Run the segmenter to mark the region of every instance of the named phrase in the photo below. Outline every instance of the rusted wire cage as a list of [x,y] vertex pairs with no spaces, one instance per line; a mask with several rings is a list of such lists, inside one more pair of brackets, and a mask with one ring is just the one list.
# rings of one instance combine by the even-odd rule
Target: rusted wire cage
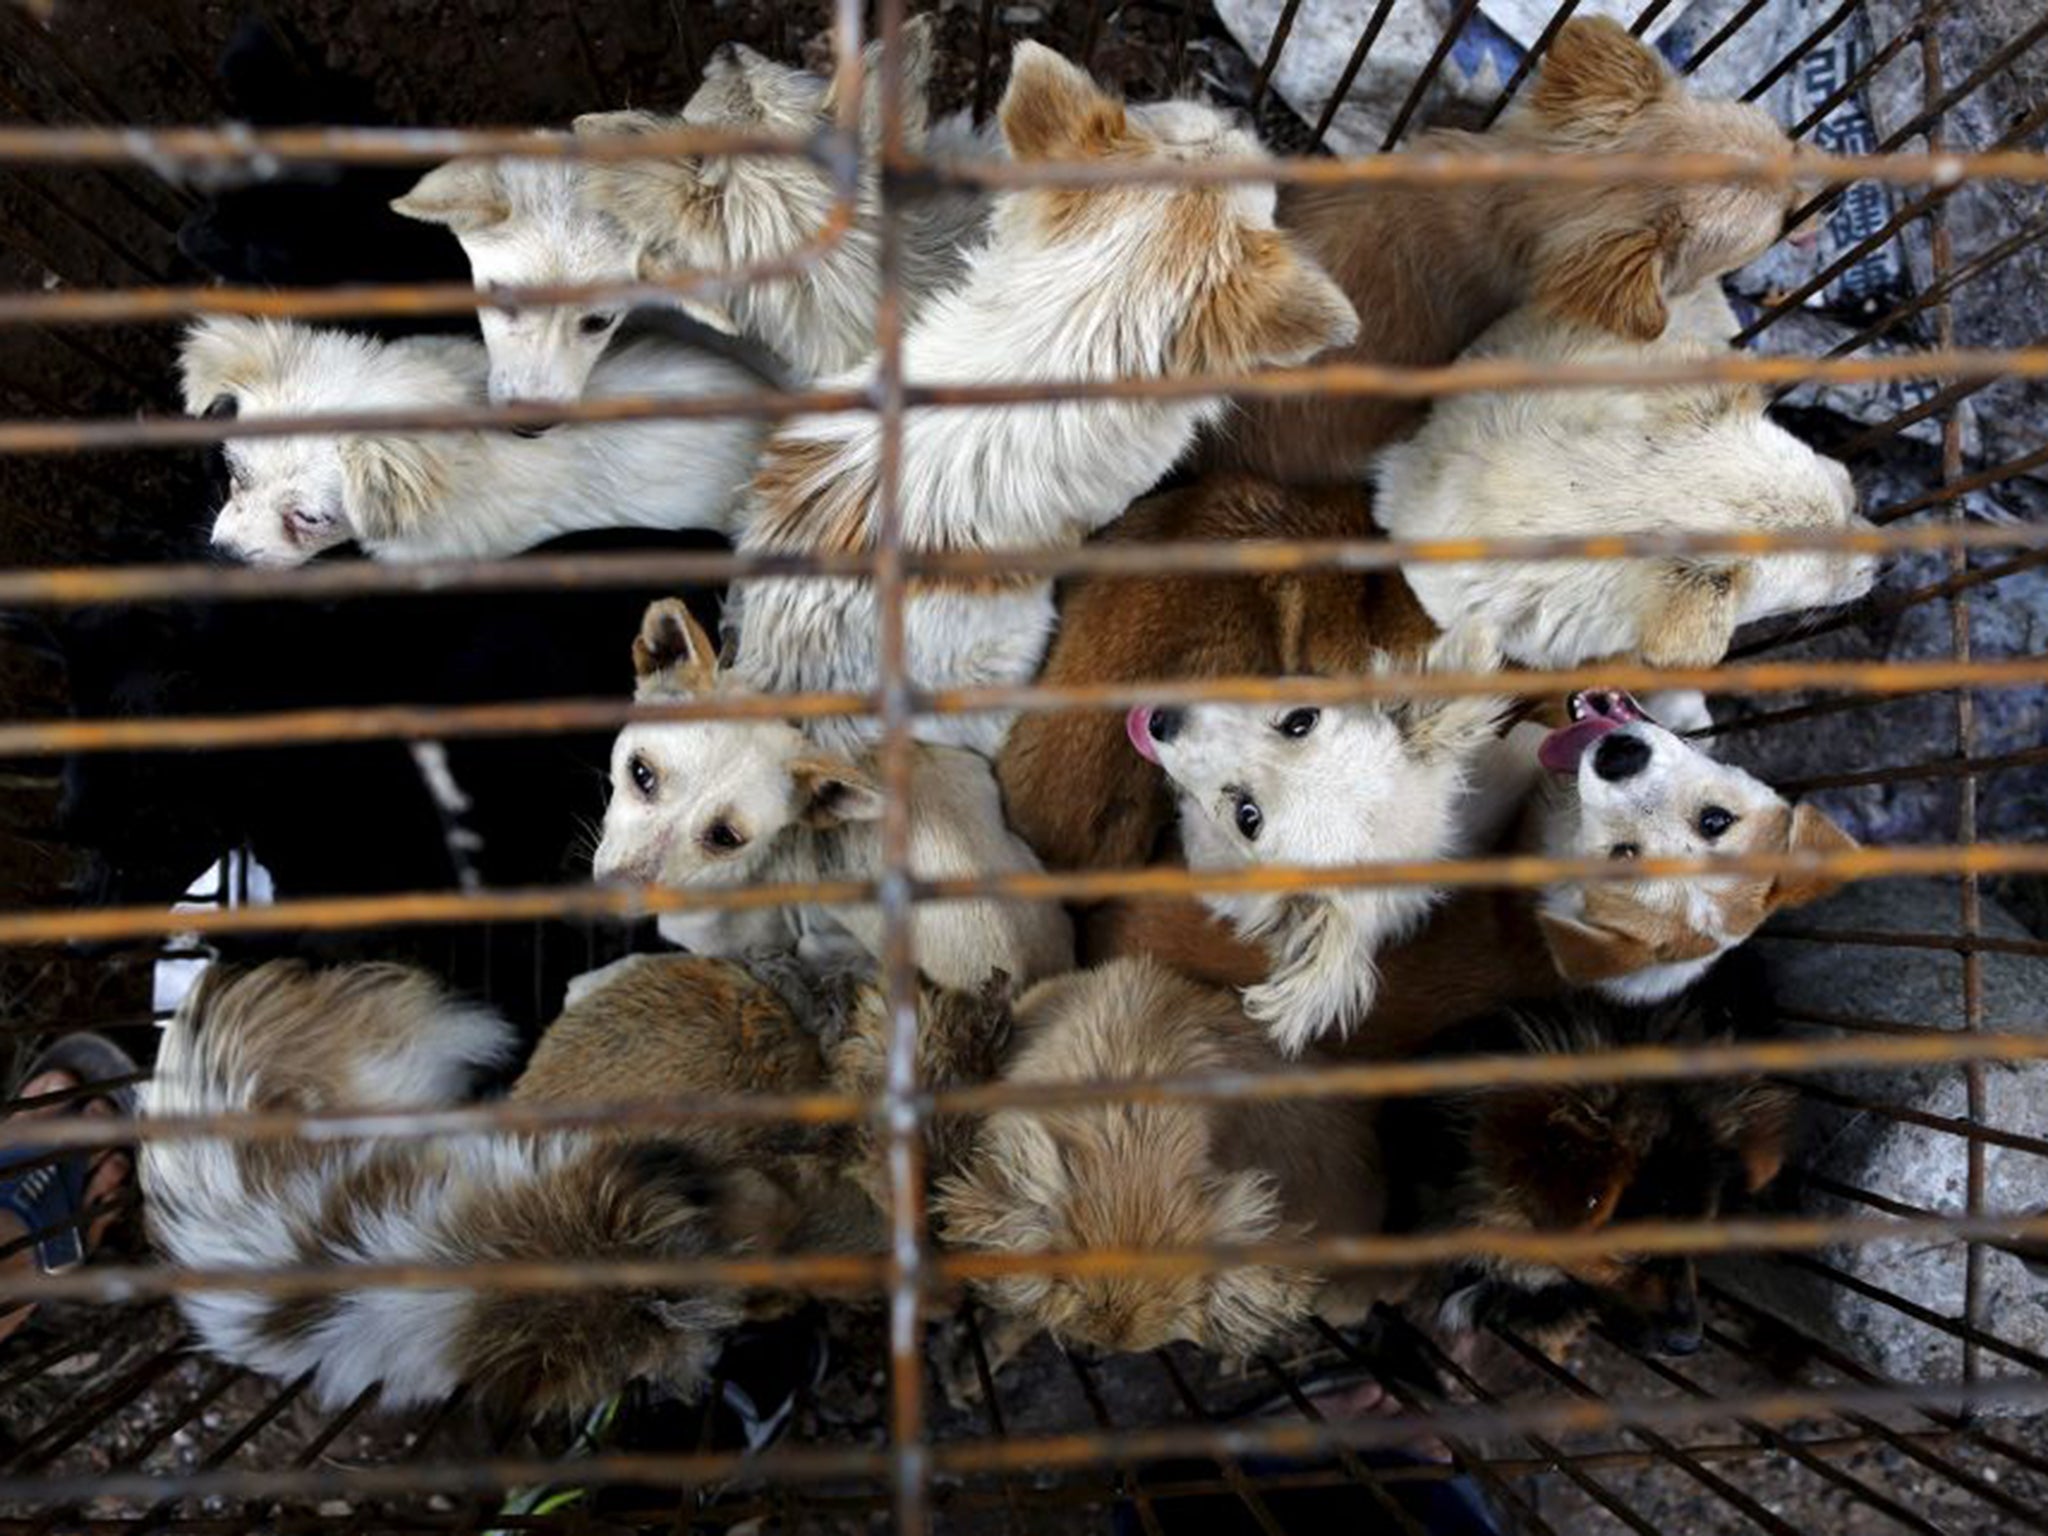
[[[320,1295],[370,1275],[178,1273],[131,1244],[70,1275],[0,1272],[0,1294],[38,1307],[0,1352],[0,1530],[298,1530],[1163,1529],[1191,1497],[1222,1495],[1242,1528],[1281,1532],[1301,1491],[1346,1482],[1376,1490],[1391,1529],[1427,1529],[1390,1497],[1395,1484],[1464,1479],[1516,1530],[2048,1529],[2048,1361],[2014,1309],[2039,1305],[1991,1275],[2038,1254],[2048,1219],[2002,1200],[1993,1160],[2048,1157],[1992,1100],[2048,1052],[2039,1024],[1987,1006],[1987,991],[2036,989],[2046,955],[2039,732],[2048,659],[2035,581],[2043,566],[2042,344],[2012,295],[2044,290],[2048,21],[2022,5],[1799,3],[1789,44],[1758,50],[1766,0],[1696,4],[1687,72],[1739,54],[1764,60],[1732,95],[1809,75],[1799,138],[1851,154],[1814,205],[1861,218],[1818,274],[1752,307],[1742,356],[1690,370],[1774,386],[1859,474],[1878,533],[1805,537],[1884,550],[1900,563],[1875,598],[1842,616],[1746,636],[1724,667],[1689,673],[1621,666],[1515,677],[1526,698],[1584,686],[1701,686],[1717,699],[1728,754],[1856,814],[1871,846],[1819,861],[1850,881],[1919,881],[1942,915],[1821,918],[1772,930],[1773,951],[1836,981],[1841,1006],[1788,1009],[1785,1042],[1520,1064],[1524,1075],[1655,1078],[1761,1070],[1785,1075],[1823,1116],[1910,1125],[1962,1167],[1947,1189],[1869,1188],[1796,1164],[1775,1214],[1628,1229],[1634,1248],[1718,1256],[1704,1353],[1673,1363],[1599,1336],[1560,1361],[1510,1332],[1457,1359],[1411,1328],[1443,1391],[1402,1390],[1396,1417],[1329,1418],[1308,1390],[1319,1371],[1367,1361],[1358,1338],[1324,1324],[1299,1351],[1233,1372],[1188,1350],[1096,1362],[1045,1345],[992,1379],[974,1311],[961,1324],[985,1394],[972,1410],[937,1395],[925,1338],[963,1280],[1011,1262],[936,1250],[927,1233],[919,1129],[934,1114],[1094,1096],[1414,1094],[1469,1079],[1469,1063],[1407,1062],[1210,1083],[917,1090],[909,906],[967,894],[1050,897],[1365,883],[1503,886],[1601,878],[1600,861],[1490,859],[1222,876],[1146,871],[922,881],[907,876],[908,727],[917,713],[1277,696],[1270,680],[917,694],[901,676],[903,596],[916,576],[1131,569],[1130,550],[925,554],[901,548],[893,462],[906,410],[1077,396],[1342,392],[1399,396],[1610,381],[1498,361],[1426,370],[1327,365],[1237,379],[936,388],[902,376],[893,236],[886,237],[874,388],[323,418],[327,429],[870,410],[883,422],[882,535],[875,553],[772,562],[775,569],[872,573],[881,604],[879,693],[659,705],[532,692],[372,697],[144,687],[154,643],[227,615],[215,659],[338,647],[395,624],[399,653],[566,596],[628,615],[597,639],[620,654],[646,595],[743,574],[749,562],[715,549],[573,553],[457,567],[334,563],[275,573],[180,562],[174,538],[207,507],[194,449],[262,427],[175,416],[171,328],[202,312],[397,322],[473,312],[469,283],[208,284],[172,235],[211,190],[313,168],[424,167],[457,154],[607,154],[603,140],[538,146],[519,131],[388,124],[560,124],[579,111],[683,96],[714,47],[735,38],[857,81],[864,40],[882,40],[885,220],[943,183],[1087,182],[1084,168],[931,162],[904,146],[896,93],[903,0],[822,8],[667,4],[258,5],[295,45],[374,83],[355,117],[316,128],[205,127],[241,112],[215,63],[237,17],[227,5],[0,4],[2,421],[0,818],[13,897],[0,919],[6,1051],[85,1024],[151,1050],[157,967],[270,935],[293,949],[419,956],[531,1023],[545,1019],[566,975],[626,951],[648,913],[819,897],[807,887],[700,894],[596,887],[566,864],[557,883],[412,876],[402,839],[442,835],[347,753],[364,745],[431,741],[537,753],[644,716],[879,714],[887,730],[887,877],[832,892],[881,903],[896,1031],[883,1099],[480,1107],[428,1114],[151,1123],[148,1136],[444,1135],[469,1126],[669,1125],[686,1116],[876,1123],[890,1139],[893,1244],[886,1254],[480,1267],[464,1281],[589,1293],[661,1279],[772,1283],[866,1298],[834,1312],[831,1373],[799,1391],[789,1435],[760,1453],[728,1452],[661,1420],[590,1448],[558,1424],[486,1421],[457,1398],[426,1416],[379,1415],[372,1390],[338,1413],[315,1413],[304,1392],[194,1354],[168,1298],[209,1285]],[[1431,89],[1487,10],[1478,0],[1355,5],[1336,95],[1282,102],[1319,6],[1284,0],[1249,53],[1198,0],[1055,7],[961,3],[940,11],[945,106],[989,109],[1013,38],[1037,34],[1140,99],[1187,86],[1246,107],[1290,159],[1263,179],[1790,178],[1792,163],[1330,156],[1337,97],[1420,15],[1439,40],[1399,91],[1383,149],[1443,111],[1490,121],[1575,8],[1562,0],[1489,102],[1448,103]],[[264,774],[303,779],[309,816],[359,794],[393,827],[362,871],[263,901],[250,854],[180,820],[180,795],[255,750]],[[1278,1256],[1371,1268],[1489,1251],[1558,1258],[1615,1237],[1458,1232],[1219,1251],[1053,1254],[1030,1264],[1177,1274]],[[1455,558],[1471,549],[1372,544],[1145,548],[1138,568],[1235,572]],[[853,120],[809,143],[690,129],[631,152],[803,154],[842,177],[839,212],[809,249],[749,275],[794,269],[837,236],[852,205]],[[1803,1287],[1912,1334],[1925,1369],[1894,1377],[1784,1300]],[[1872,254],[1897,251],[1908,278],[1816,344],[1799,326],[1810,300]],[[1497,689],[1500,678],[1379,676],[1287,685],[1306,702]],[[0,1106],[0,1146],[103,1146],[135,1132],[101,1122],[25,1123],[20,1098]],[[732,274],[521,291],[507,303],[658,300]],[[1882,132],[1834,134],[1835,108],[1876,88],[1911,101]],[[1527,543],[1494,555],[1666,553],[1712,539]],[[1914,1252],[1933,1292],[1853,1264],[1863,1252]],[[1365,1454],[1428,1434],[1451,1456],[1391,1468]],[[67,802],[89,792],[105,815],[94,834],[58,833]],[[1913,1083],[1961,1083],[1957,1114],[1907,1101]],[[585,1490],[564,1503],[507,1496],[539,1485]],[[1756,871],[1807,869],[1797,856],[1749,856]],[[1655,29],[1672,0],[1647,0],[1632,26]],[[1986,919],[1991,894],[2034,925]],[[418,1270],[378,1284],[448,1283]]]

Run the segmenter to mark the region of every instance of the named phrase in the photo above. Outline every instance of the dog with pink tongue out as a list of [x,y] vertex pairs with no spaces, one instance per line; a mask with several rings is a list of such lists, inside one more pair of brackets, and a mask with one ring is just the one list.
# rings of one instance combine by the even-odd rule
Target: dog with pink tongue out
[[[1813,806],[1789,804],[1777,791],[1736,766],[1716,761],[1621,690],[1588,690],[1567,699],[1568,723],[1541,739],[1535,756],[1546,773],[1530,810],[1538,845],[1544,854],[1562,858],[1656,859],[1716,855],[1846,851],[1858,845]],[[1563,980],[1594,987],[1619,1001],[1651,1004],[1686,990],[1722,953],[1747,939],[1775,910],[1816,900],[1841,883],[1822,875],[1729,873],[1556,885],[1542,891],[1536,921]],[[1660,712],[1675,725],[1706,724],[1704,704],[1697,694],[1675,694],[1659,700]]]

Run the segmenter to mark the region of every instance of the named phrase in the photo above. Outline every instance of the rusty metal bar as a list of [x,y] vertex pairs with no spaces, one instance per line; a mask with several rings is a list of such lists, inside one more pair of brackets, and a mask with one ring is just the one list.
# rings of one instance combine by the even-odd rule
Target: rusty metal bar
[[[594,163],[677,158],[690,155],[804,158],[832,171],[836,152],[830,133],[803,138],[765,132],[689,125],[624,137],[536,133],[531,127],[467,128],[323,126],[257,127],[231,122],[218,127],[62,126],[0,125],[0,165],[140,165],[176,184],[187,167],[215,163],[243,165],[256,177],[296,163],[352,165],[429,165],[457,157]],[[857,78],[850,94],[858,101]]]
[[1561,0],[1542,31],[1518,63],[1482,121],[1482,128],[1490,128],[1507,108],[1520,88],[1548,51],[1558,32],[1578,8],[1581,0]]
[[[1625,1426],[1627,1432],[1773,1536],[1803,1536],[1799,1532],[1736,1486],[1661,1435],[1638,1426]],[[1516,1333],[1497,1328],[1493,1332],[1546,1377],[1561,1384],[1584,1402],[1600,1402],[1602,1398],[1550,1357]]]
[[1310,135],[1309,151],[1312,155],[1321,149],[1328,131],[1343,103],[1347,98],[1357,76],[1378,38],[1391,11],[1394,0],[1378,0],[1374,10],[1362,31],[1331,94],[1322,106]]
[[1763,7],[1767,0],[1745,0],[1745,2],[1725,24],[1686,59],[1679,72],[1682,76],[1690,77],[1728,42],[1732,40]]
[[[1341,1236],[1182,1248],[1104,1248],[1018,1252],[939,1252],[926,1265],[927,1287],[1012,1275],[1139,1276],[1184,1277],[1266,1264],[1349,1271],[1446,1264],[1484,1257],[1557,1265],[1623,1252],[1640,1256],[1762,1254],[1793,1258],[1834,1246],[1945,1241],[2038,1242],[2048,1238],[2048,1216],[2017,1212],[1916,1221],[1798,1217],[1628,1221],[1597,1231],[1462,1228],[1408,1235]],[[100,1265],[56,1275],[0,1272],[0,1298],[128,1300],[228,1290],[270,1296],[320,1296],[366,1289],[470,1289],[493,1294],[533,1294],[677,1286],[794,1287],[846,1293],[893,1289],[894,1261],[887,1256],[811,1252],[741,1257],[611,1259],[208,1269]]]
[[[1199,872],[1165,866],[1101,871],[1027,872],[912,880],[912,900],[1004,899],[1097,901],[1120,897],[1295,892],[1359,887],[1498,888],[1720,874],[1801,875],[1848,881],[1913,875],[2020,874],[2048,871],[2048,846],[1981,844],[1970,847],[1917,846],[1855,849],[1833,854],[1767,853],[1626,861],[1533,857],[1391,861],[1344,866],[1271,865]],[[834,881],[727,887],[573,886],[476,892],[436,891],[300,899],[241,909],[196,912],[154,907],[67,908],[0,914],[0,946],[94,942],[161,934],[262,932],[427,926],[547,918],[640,918],[660,912],[750,910],[802,904],[842,905],[876,900],[876,882]]]
[[1275,24],[1275,29],[1257,69],[1246,110],[1256,114],[1265,97],[1273,71],[1291,33],[1301,0],[1285,0]]
[[[1288,1536],[1235,1457],[1225,1454],[1216,1456],[1216,1463],[1230,1492],[1235,1496],[1265,1536]],[[1152,1358],[1168,1378],[1190,1419],[1195,1423],[1212,1424],[1218,1422],[1194,1392],[1168,1351],[1155,1351]]]
[[1379,148],[1383,155],[1395,149],[1431,85],[1436,81],[1444,61],[1477,8],[1480,0],[1461,0],[1448,20],[1430,57],[1417,77],[1387,130]]
[[[1905,321],[1939,305],[1963,286],[2048,237],[2048,220],[2025,227],[1959,266],[1948,263],[1946,273],[1925,290],[1886,313],[1882,318],[1828,350],[1826,357],[1843,357],[1887,335]],[[1942,225],[1945,205],[1931,213],[1931,221]],[[1952,327],[1944,331],[1952,339]]]
[[[1762,98],[1776,83],[1797,66],[1816,45],[1830,36],[1860,9],[1861,0],[1845,0],[1805,36],[1784,56],[1745,91],[1739,99],[1745,102],[1755,102]],[[1698,60],[1689,61],[1685,72],[1690,74]]]
[[1971,951],[2048,957],[2048,940],[1982,935],[1975,936],[1869,930],[1819,930],[1773,926],[1759,936],[1766,939],[1881,947],[1900,947],[1945,950],[1957,954]]
[[[1890,1040],[1772,1040],[1684,1047],[1638,1046],[1564,1054],[1428,1058],[1405,1061],[1334,1061],[1264,1070],[1131,1079],[976,1084],[922,1092],[917,1101],[925,1117],[1043,1110],[1105,1103],[1162,1104],[1229,1099],[1384,1098],[1460,1093],[1484,1088],[1671,1081],[1750,1075],[1912,1070],[1973,1060],[2008,1063],[2048,1060],[2048,1040],[2033,1034],[1975,1034],[1915,1026],[1910,1037]],[[678,1095],[654,1100],[545,1102],[499,1100],[443,1109],[272,1111],[131,1120],[75,1117],[39,1126],[0,1124],[0,1147],[31,1146],[59,1152],[143,1142],[212,1139],[246,1142],[430,1138],[490,1132],[528,1134],[599,1128],[654,1133],[696,1123],[832,1125],[877,1119],[884,1112],[870,1099],[824,1092],[812,1094]],[[1787,1015],[1847,1027],[1831,1015]]]
[[2048,446],[2018,459],[1946,482],[1941,489],[1870,514],[1869,521],[1881,524],[1892,522],[1920,511],[1954,504],[1964,495],[2012,480],[2048,464]]
[[[1116,1457],[1113,1461],[1119,1492],[1133,1505],[1146,1536],[1161,1536],[1161,1530],[1149,1497],[1135,1466],[1128,1457]],[[1106,1438],[1115,1438],[1116,1428],[1090,1370],[1076,1355],[1061,1347],[1059,1353],[1075,1379],[1098,1431]]]
[[[1346,1448],[1337,1448],[1335,1455],[1347,1480],[1365,1489],[1379,1510],[1400,1529],[1404,1536],[1430,1536],[1427,1532],[1388,1491],[1387,1482],[1378,1471],[1360,1460]],[[1257,1358],[1256,1364],[1276,1385],[1298,1415],[1308,1420],[1320,1422],[1324,1417],[1294,1377],[1269,1354],[1262,1353]],[[1170,1358],[1161,1354],[1163,1363]],[[1331,1334],[1327,1324],[1321,1324]]]
[[[879,760],[885,802],[879,830],[882,869],[877,886],[883,926],[881,977],[887,1011],[884,1094],[890,1247],[888,1272],[889,1428],[892,1458],[894,1529],[904,1536],[923,1536],[930,1524],[931,1490],[923,1357],[923,1303],[928,1252],[922,1111],[918,1095],[918,977],[911,936],[913,909],[910,824],[913,702],[909,684],[905,619],[908,588],[900,497],[906,398],[903,342],[905,320],[899,199],[907,147],[903,119],[902,33],[905,0],[881,0],[878,10],[883,47],[881,70],[883,195],[881,203],[876,385],[878,417],[874,586],[882,732]],[[1086,56],[1093,52],[1100,4],[1091,8]],[[859,0],[841,0],[841,11],[858,14]]]
[[[1979,586],[1993,584],[2010,576],[2048,564],[2048,550],[2041,550],[1990,566],[1966,567],[1962,573],[1901,593],[1872,599],[1818,620],[1795,624],[1751,642],[1736,646],[1728,652],[1728,660],[1745,660],[1784,646],[1845,629],[1871,618],[1888,616]],[[1745,721],[1693,733],[1697,737],[1746,727]],[[1927,528],[1956,527],[1958,522],[1922,525]]]
[[[1923,1536],[1947,1536],[1946,1532],[1859,1477],[1806,1451],[1797,1441],[1774,1428],[1744,1417],[1735,1419],[1739,1427],[1854,1499]],[[1683,1372],[1608,1333],[1602,1333],[1607,1343],[1645,1370],[1697,1400],[1712,1400],[1714,1395]]]
[[[2035,1156],[2048,1157],[2048,1139],[1977,1123],[1971,1119],[1942,1116],[1900,1105],[1892,1105],[1809,1082],[1800,1082],[1796,1086],[1804,1096],[1855,1112],[1875,1114],[1904,1123],[1962,1138],[1970,1142],[1994,1145]],[[1965,1031],[1946,1031],[1951,1035],[1969,1038]]]
[[[1379,539],[1166,541],[1154,544],[1089,543],[1067,548],[906,549],[905,566],[911,577],[977,577],[1019,575],[1110,577],[1288,575],[1331,569],[1363,572],[1406,565],[1501,560],[1604,559],[1710,553],[1756,554],[1817,549],[1893,554],[1921,550],[2023,548],[2039,554],[2048,546],[2048,524],[2018,522],[1957,525],[1943,522],[1865,530],[1820,528],[1722,533],[1657,532],[1410,540]],[[332,561],[286,570],[212,564],[82,566],[0,570],[0,607],[65,607],[152,600],[245,601],[539,590],[679,587],[769,576],[868,575],[875,565],[873,551],[748,552],[650,550],[467,561],[402,562]],[[1875,601],[1850,614],[1891,611]]]
[[1796,140],[1803,139],[1840,105],[1851,99],[1918,38],[1931,19],[1946,9],[1948,0],[1932,0],[1847,79],[1810,111],[1807,116],[1789,130],[1789,136]]
[[[1953,779],[1972,781],[1979,776],[2048,763],[2048,746],[1989,756],[1945,759],[1852,772],[1811,776],[1782,782],[1775,787],[1788,797],[1833,788]],[[1968,835],[1959,830],[1958,842],[1973,841],[1973,827]],[[1967,697],[1967,690],[1956,690],[1957,697]]]
[[[1643,691],[1685,688],[1771,693],[1835,687],[1880,696],[1919,694],[1946,688],[2035,686],[2048,679],[2048,655],[1964,662],[1763,662],[1734,667],[1658,668],[1619,662],[1561,670],[1476,673],[1371,673],[1345,677],[1233,677],[1064,685],[993,685],[911,694],[910,709],[922,717],[1001,710],[1109,709],[1202,702],[1347,704],[1467,696],[1533,698],[1600,686]],[[626,698],[477,705],[402,705],[326,708],[243,715],[42,720],[0,726],[0,757],[309,744],[342,740],[425,739],[544,734],[615,729],[628,723],[873,716],[877,701],[866,695],[827,692],[720,696],[653,703]]]
[[[1804,1254],[1787,1253],[1773,1256],[1779,1263],[1820,1276],[1948,1336],[1999,1355],[2035,1373],[2037,1377],[2048,1376],[2048,1357],[1964,1322],[1960,1322],[1833,1265]],[[1966,1392],[1973,1386],[1970,1382],[1956,1384]],[[1975,1386],[1986,1383],[1981,1376]]]

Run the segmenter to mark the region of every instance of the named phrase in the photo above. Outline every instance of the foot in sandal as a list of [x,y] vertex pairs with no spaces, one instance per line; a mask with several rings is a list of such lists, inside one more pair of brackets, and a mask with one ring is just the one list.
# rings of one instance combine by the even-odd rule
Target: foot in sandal
[[[120,1195],[133,1179],[133,1157],[122,1149],[44,1150],[31,1143],[0,1147],[0,1274],[60,1273],[78,1266],[96,1250],[119,1213]],[[12,1121],[56,1120],[76,1116],[133,1116],[135,1062],[103,1037],[81,1033],[64,1037],[37,1058],[13,1098],[31,1100],[109,1083],[103,1091],[26,1106],[8,1118]],[[14,1305],[0,1299],[0,1343],[13,1334],[33,1311],[33,1304]]]

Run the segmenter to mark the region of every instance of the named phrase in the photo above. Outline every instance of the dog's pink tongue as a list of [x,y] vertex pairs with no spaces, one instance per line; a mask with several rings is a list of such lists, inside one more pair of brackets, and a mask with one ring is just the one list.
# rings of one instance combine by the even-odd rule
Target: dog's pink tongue
[[1156,746],[1152,739],[1149,728],[1150,708],[1141,705],[1129,710],[1126,719],[1127,735],[1132,745],[1142,757],[1155,764],[1159,762]]
[[1584,754],[1597,740],[1617,728],[1618,721],[1594,714],[1550,733],[1539,746],[1537,755],[1542,767],[1554,773],[1566,775],[1575,773]]

